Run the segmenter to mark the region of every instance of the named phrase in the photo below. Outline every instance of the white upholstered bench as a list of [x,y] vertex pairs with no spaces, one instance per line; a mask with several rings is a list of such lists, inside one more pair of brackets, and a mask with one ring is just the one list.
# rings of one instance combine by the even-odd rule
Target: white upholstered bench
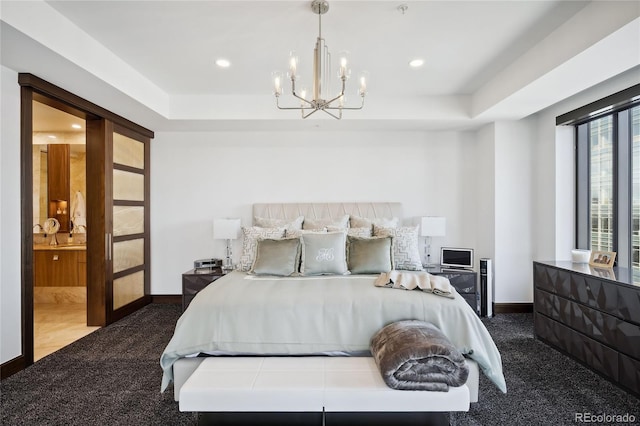
[[[409,412],[432,413],[446,413],[454,411],[468,411],[471,399],[470,391],[467,385],[450,388],[448,392],[403,391],[391,389],[384,382],[372,357],[210,357],[204,358],[179,390],[179,411],[206,413],[217,412],[250,413],[321,413],[323,422],[325,413],[405,413]],[[473,361],[469,361],[472,372],[471,377],[477,377],[477,366]]]

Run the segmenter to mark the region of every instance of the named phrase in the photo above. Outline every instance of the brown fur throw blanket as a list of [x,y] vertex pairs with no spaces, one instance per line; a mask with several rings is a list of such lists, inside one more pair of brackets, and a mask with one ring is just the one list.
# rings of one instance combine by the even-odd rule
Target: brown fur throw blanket
[[404,320],[387,325],[377,332],[371,340],[371,352],[386,384],[393,389],[408,390],[447,391],[449,386],[459,387],[467,381],[469,370],[463,356],[436,326],[427,322],[415,320]]

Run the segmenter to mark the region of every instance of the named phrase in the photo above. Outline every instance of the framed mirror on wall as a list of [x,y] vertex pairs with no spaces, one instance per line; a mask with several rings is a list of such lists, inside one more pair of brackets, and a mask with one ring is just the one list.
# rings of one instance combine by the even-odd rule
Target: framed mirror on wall
[[[37,232],[48,218],[56,218],[60,224],[59,233],[86,234],[86,136],[84,120],[34,100],[33,105],[33,229]],[[81,234],[77,239],[83,239]]]

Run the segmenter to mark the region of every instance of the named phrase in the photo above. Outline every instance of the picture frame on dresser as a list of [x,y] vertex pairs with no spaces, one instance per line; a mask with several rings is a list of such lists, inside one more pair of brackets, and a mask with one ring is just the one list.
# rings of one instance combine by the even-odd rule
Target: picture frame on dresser
[[589,266],[590,265],[597,268],[613,268],[616,256],[616,252],[610,251],[592,251],[589,262]]

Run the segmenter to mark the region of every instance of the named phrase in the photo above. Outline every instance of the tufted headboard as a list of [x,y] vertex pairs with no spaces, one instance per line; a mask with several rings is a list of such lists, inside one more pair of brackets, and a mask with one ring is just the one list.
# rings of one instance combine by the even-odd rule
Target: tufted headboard
[[385,218],[398,217],[402,219],[402,208],[401,203],[393,202],[356,202],[352,203],[258,203],[253,205],[253,217],[261,217],[275,219],[294,219],[300,216],[317,219],[326,218],[338,218],[346,214],[359,216],[366,218]]

